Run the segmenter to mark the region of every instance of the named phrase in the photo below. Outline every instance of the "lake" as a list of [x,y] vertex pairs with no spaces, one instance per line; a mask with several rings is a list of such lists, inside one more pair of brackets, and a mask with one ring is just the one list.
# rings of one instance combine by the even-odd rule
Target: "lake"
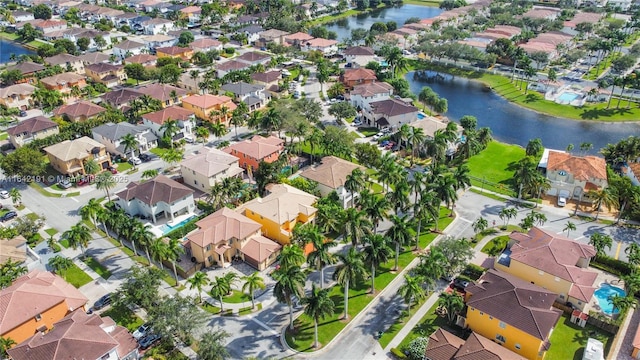
[[444,80],[436,82],[414,79],[413,72],[409,72],[406,77],[410,84],[411,91],[415,94],[419,94],[423,86],[429,86],[442,97],[448,99],[448,110],[445,115],[451,119],[457,121],[464,115],[474,115],[478,120],[478,127],[489,127],[495,139],[504,142],[526,146],[529,140],[535,138],[540,138],[545,147],[563,150],[572,142],[577,150],[582,142],[592,143],[594,147],[591,153],[595,154],[609,143],[614,143],[631,135],[638,135],[640,131],[640,123],[608,123],[592,121],[580,121],[544,115],[513,104],[491,91],[479,82],[444,74]]
[[432,18],[440,14],[444,10],[434,7],[423,6],[417,5],[405,4],[400,6],[380,9],[338,20],[336,22],[324,25],[329,30],[337,33],[339,42],[351,38],[351,29],[362,28],[369,30],[372,24],[376,22],[384,22],[395,21],[399,28],[403,26],[405,21],[412,17],[417,17],[423,19]]
[[19,44],[6,40],[0,39],[0,63],[6,63],[11,61],[10,59],[12,54],[19,56],[23,54],[34,54],[34,52],[19,45]]

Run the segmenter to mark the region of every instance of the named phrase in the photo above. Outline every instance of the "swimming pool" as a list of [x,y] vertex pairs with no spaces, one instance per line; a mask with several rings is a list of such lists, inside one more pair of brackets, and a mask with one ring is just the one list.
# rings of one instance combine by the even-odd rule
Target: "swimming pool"
[[580,94],[575,93],[571,92],[564,92],[558,96],[556,100],[562,103],[570,103],[574,100],[580,97]]
[[617,308],[614,312],[613,305],[609,301],[609,296],[626,296],[626,292],[622,289],[611,285],[606,283],[602,283],[601,285],[594,293],[602,312],[609,315],[620,312]]
[[164,235],[183,226],[187,223],[198,216],[194,215],[191,215],[193,216],[189,217],[174,225],[165,224],[160,227],[160,229]]

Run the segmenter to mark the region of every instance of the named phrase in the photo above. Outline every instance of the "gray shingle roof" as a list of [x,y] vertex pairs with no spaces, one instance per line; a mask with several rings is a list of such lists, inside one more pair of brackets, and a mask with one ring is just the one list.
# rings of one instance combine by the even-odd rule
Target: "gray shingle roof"
[[92,132],[99,135],[107,139],[113,140],[117,140],[128,134],[136,135],[145,131],[149,128],[142,126],[138,126],[130,124],[126,122],[122,122],[117,124],[111,123],[107,123],[92,129]]
[[238,95],[245,95],[255,91],[264,90],[264,86],[258,85],[249,84],[244,82],[237,83],[230,83],[226,84],[221,87],[222,90],[231,92]]

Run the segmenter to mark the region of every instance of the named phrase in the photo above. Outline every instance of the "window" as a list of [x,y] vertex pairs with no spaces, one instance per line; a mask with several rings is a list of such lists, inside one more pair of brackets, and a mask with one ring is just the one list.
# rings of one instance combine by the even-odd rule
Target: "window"
[[506,342],[506,338],[503,336],[499,334],[497,334],[495,338],[496,338],[497,341],[504,343]]
[[480,312],[480,316],[483,316],[485,314],[482,312]]
[[561,176],[566,176],[567,174],[567,172],[563,170],[561,170],[557,173]]
[[499,327],[503,329],[507,328],[506,327],[506,323],[505,323],[501,321],[499,323]]
[[40,321],[42,319],[41,314],[37,314],[35,317],[36,322],[37,321]]
[[516,350],[520,350],[521,349],[521,345],[519,344],[515,344],[515,348]]

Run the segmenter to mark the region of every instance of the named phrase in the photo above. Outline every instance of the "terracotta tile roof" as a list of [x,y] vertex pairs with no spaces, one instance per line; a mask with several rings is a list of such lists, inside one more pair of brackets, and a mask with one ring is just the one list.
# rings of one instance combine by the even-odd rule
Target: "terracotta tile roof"
[[269,258],[273,254],[279,252],[282,247],[281,245],[261,235],[256,235],[249,238],[240,251],[247,257],[254,260],[258,263],[261,263]]
[[114,90],[104,94],[101,97],[103,101],[112,105],[116,107],[127,103],[142,96],[143,94],[137,91],[131,89],[123,88],[125,89]]
[[370,103],[372,110],[375,114],[380,114],[391,117],[393,116],[407,114],[415,112],[417,113],[419,110],[418,108],[412,105],[406,104],[405,102],[395,99],[388,99],[386,100],[378,101]]
[[243,62],[234,60],[230,60],[220,64],[215,68],[218,70],[227,71],[240,70],[244,69],[249,68],[248,64]]
[[320,38],[316,38],[314,39],[308,40],[306,43],[307,46],[312,47],[327,47],[335,45],[339,42],[335,40],[333,40]]
[[26,249],[26,240],[23,236],[19,235],[11,239],[0,241],[0,264],[3,264],[9,260],[20,263],[24,262],[27,258]]
[[149,113],[142,115],[142,118],[148,120],[157,124],[161,125],[170,119],[180,121],[185,121],[194,115],[193,111],[181,107],[175,106],[171,106],[155,112]]
[[194,41],[189,46],[193,49],[201,49],[213,47],[217,47],[222,45],[223,44],[219,41],[214,39],[208,38],[201,38],[203,39],[198,39]]
[[139,55],[135,55],[125,58],[124,61],[126,63],[137,63],[142,64],[155,61],[157,60],[157,56],[152,55],[148,54],[137,54]]
[[76,83],[86,78],[85,76],[72,72],[66,72],[64,73],[58,74],[44,78],[40,79],[41,83],[51,86],[63,86],[69,83]]
[[290,34],[288,32],[276,29],[270,29],[264,31],[259,34],[261,38],[270,40],[278,38],[283,37]]
[[89,301],[80,291],[55,274],[39,270],[34,270],[19,278],[10,286],[0,291],[0,334],[4,334],[25,322],[61,303],[70,311],[81,308]]
[[322,159],[322,163],[318,166],[308,168],[299,175],[303,177],[315,181],[332,189],[336,189],[343,186],[348,176],[352,173],[354,169],[360,168],[364,171],[365,168],[361,166],[334,156],[327,156]]
[[88,101],[81,100],[76,103],[67,105],[63,105],[54,111],[54,115],[63,116],[61,115],[66,115],[72,118],[83,116],[88,118],[99,114],[106,111],[106,109],[100,106]]
[[172,99],[171,94],[174,90],[178,98],[184,97],[187,93],[187,91],[183,89],[167,84],[155,83],[139,87],[134,90],[136,91],[149,96],[162,102],[163,103],[167,101]]
[[251,74],[251,79],[255,81],[266,83],[270,83],[278,80],[281,79],[281,71],[277,70],[272,71],[259,73],[257,73]]
[[197,222],[198,229],[187,237],[189,241],[196,244],[200,247],[205,247],[208,245],[216,246],[220,244],[226,245],[229,240],[234,238],[241,240],[259,231],[262,225],[229,208],[224,207],[217,211]]
[[301,41],[299,42],[308,41],[314,39],[314,37],[306,33],[298,32],[286,36],[285,39],[289,41]]
[[312,205],[316,203],[317,197],[293,187],[285,184],[274,184],[269,188],[270,194],[263,198],[254,199],[241,206],[237,211],[242,212],[246,210],[251,211],[279,224],[283,224],[288,221],[292,221],[297,218],[299,214],[312,215],[318,210]]
[[171,46],[169,47],[157,48],[156,51],[159,52],[170,55],[180,55],[189,52],[193,51],[192,49],[175,46]]
[[552,307],[557,294],[517,278],[509,274],[490,269],[479,280],[475,285],[471,285],[465,290],[470,296],[467,302],[469,309],[466,311],[480,311],[504,322],[541,340],[547,340],[548,335],[557,322],[561,315],[561,311]]
[[101,52],[96,52],[92,53],[87,53],[79,56],[80,59],[84,62],[90,64],[100,63],[108,61],[110,58],[110,56],[105,54]]
[[79,62],[83,61],[79,57],[72,55],[64,53],[60,54],[50,57],[44,59],[45,63],[46,63],[52,66],[57,65],[62,65],[66,66],[67,63],[72,63]]
[[126,40],[124,41],[119,43],[113,46],[114,48],[118,48],[124,50],[129,50],[143,48],[145,45],[142,43],[130,40]]
[[377,78],[374,71],[369,69],[363,68],[359,68],[355,69],[346,69],[342,77],[343,77],[344,81],[372,80],[373,81],[377,80]]
[[232,111],[238,107],[230,100],[232,99],[227,96],[219,95],[203,94],[205,95],[192,95],[182,100],[183,104],[184,103],[190,104],[196,107],[204,109],[208,109],[215,106],[223,105],[227,106],[229,111]]
[[549,156],[547,166],[547,170],[555,171],[556,170],[564,170],[573,175],[577,179],[585,181],[588,181],[592,179],[607,179],[606,167],[606,163],[604,159],[596,156],[586,156],[582,157],[571,155],[567,153],[553,151],[549,151]]
[[45,130],[58,127],[57,123],[43,116],[37,116],[22,121],[17,125],[8,129],[7,128],[7,133],[12,136],[15,135],[25,133],[29,135]]
[[4,88],[0,88],[0,98],[7,98],[14,95],[30,95],[34,93],[36,88],[32,85],[24,83],[19,84],[15,84]]
[[526,358],[519,355],[487,338],[476,333],[472,332],[471,334],[460,348],[453,358],[453,360],[526,360]]
[[116,194],[119,198],[128,201],[136,199],[150,206],[154,206],[161,202],[171,204],[180,199],[194,193],[194,191],[187,187],[163,175],[159,175],[154,178],[146,181],[142,183],[134,182],[129,183],[125,189]]
[[237,166],[239,161],[238,158],[223,151],[213,148],[206,148],[205,146],[199,154],[193,155],[187,158],[180,163],[181,167],[189,171],[201,174],[208,178],[218,174],[231,168],[233,164],[236,164],[235,173],[231,172],[226,172],[225,177],[230,177],[240,174],[243,170]]
[[243,61],[252,63],[255,62],[262,61],[266,60],[270,58],[270,56],[266,54],[253,51],[252,52],[248,52],[243,54],[243,55],[236,57],[235,60]]
[[374,82],[372,83],[364,84],[360,85],[356,85],[350,93],[351,96],[355,95],[359,95],[363,97],[369,97],[374,96],[378,94],[392,94],[394,88],[389,84],[385,82]]
[[238,152],[252,157],[256,159],[260,160],[274,153],[282,151],[283,147],[283,142],[281,139],[271,136],[266,138],[256,135],[252,139],[239,142],[231,145],[224,149],[224,151],[230,153],[234,150]]
[[363,46],[354,46],[348,48],[344,50],[344,55],[353,56],[374,56],[375,54],[374,50],[372,48]]
[[180,10],[180,12],[187,14],[191,14],[200,13],[201,11],[201,7],[197,6],[189,6]]
[[30,62],[26,61],[28,62],[23,62],[18,64],[7,67],[6,71],[18,70],[24,75],[31,74],[45,69],[45,66],[32,62]]
[[67,161],[77,159],[86,159],[95,148],[104,149],[104,145],[86,136],[80,138],[72,140],[66,140],[56,144],[44,148],[44,151],[62,161]]
[[124,67],[120,65],[114,65],[106,63],[98,63],[96,64],[90,64],[85,66],[85,69],[93,72],[99,74],[110,72],[113,72],[121,70]]
[[464,340],[459,338],[447,331],[439,328],[429,336],[429,340],[426,351],[426,358],[433,360],[451,360],[460,347],[464,344]]

